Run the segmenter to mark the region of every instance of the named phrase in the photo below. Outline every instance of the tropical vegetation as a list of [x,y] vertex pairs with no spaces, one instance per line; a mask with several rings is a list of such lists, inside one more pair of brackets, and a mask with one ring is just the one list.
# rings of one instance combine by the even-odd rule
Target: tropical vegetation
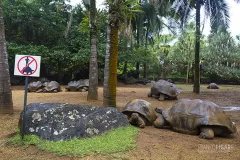
[[[71,6],[67,0],[1,0],[2,15],[4,19],[0,18],[1,22],[1,49],[4,49],[5,41],[7,49],[0,52],[2,68],[7,73],[0,76],[0,89],[8,92],[9,97],[11,97],[11,88],[8,77],[10,77],[12,85],[20,84],[24,84],[24,77],[18,77],[13,75],[15,55],[33,55],[42,56],[40,77],[46,77],[50,80],[54,80],[66,85],[69,81],[90,78],[90,82],[91,92],[89,92],[89,99],[97,99],[97,84],[103,83],[104,93],[103,103],[107,106],[116,107],[116,93],[117,81],[126,81],[128,78],[156,80],[161,79],[180,79],[187,83],[194,83],[194,92],[199,93],[200,89],[199,85],[204,82],[231,83],[240,84],[240,41],[239,36],[234,36],[228,31],[229,17],[229,9],[225,0],[217,1],[200,1],[202,0],[190,1],[186,0],[182,1],[175,0],[167,1],[139,0],[106,0],[104,9],[96,9],[94,3],[90,3],[86,0],[84,5]],[[199,21],[200,15],[199,9],[203,6],[210,19],[212,29],[210,35],[203,35],[200,30],[202,26]],[[11,98],[8,98],[8,103],[11,107]],[[4,85],[8,89],[2,89]],[[5,28],[3,28],[3,19]],[[31,78],[32,81],[37,78]]]

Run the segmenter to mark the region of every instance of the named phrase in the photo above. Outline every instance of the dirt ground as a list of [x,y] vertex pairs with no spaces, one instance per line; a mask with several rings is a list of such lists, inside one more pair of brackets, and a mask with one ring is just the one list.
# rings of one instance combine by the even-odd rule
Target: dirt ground
[[[38,160],[42,159],[47,160],[75,160],[79,159],[90,160],[109,160],[113,159],[134,160],[165,160],[175,159],[173,160],[189,159],[228,160],[240,160],[240,136],[239,132],[228,138],[215,137],[213,140],[209,140],[201,139],[197,136],[178,133],[167,129],[157,129],[151,126],[145,128],[140,130],[140,134],[137,138],[137,147],[129,151],[104,155],[94,155],[81,158],[77,157],[58,156],[51,153],[44,152],[39,150],[34,147],[17,147],[7,146],[3,143],[6,141],[8,135],[16,131],[19,116],[23,106],[24,86],[13,86],[14,115],[0,115],[0,160]],[[182,85],[178,87],[181,91],[181,92],[178,98],[188,98],[193,99],[197,98],[205,100],[210,100],[221,106],[240,106],[240,86],[224,86],[224,89],[221,89],[221,84],[219,90],[208,90],[206,85],[201,85],[201,94],[196,94],[192,93],[192,85],[186,86]],[[102,87],[99,87],[99,101],[87,102],[87,92],[67,92],[63,91],[58,93],[28,93],[28,104],[34,102],[62,102],[74,104],[88,104],[102,107]],[[119,84],[117,88],[117,105],[120,112],[127,102],[137,98],[149,101],[153,107],[161,106],[162,107],[168,107],[175,103],[176,100],[159,101],[156,99],[146,97],[150,87],[143,85],[127,85]],[[226,112],[232,120],[236,122],[238,131],[240,131],[240,111],[232,111],[230,112]]]

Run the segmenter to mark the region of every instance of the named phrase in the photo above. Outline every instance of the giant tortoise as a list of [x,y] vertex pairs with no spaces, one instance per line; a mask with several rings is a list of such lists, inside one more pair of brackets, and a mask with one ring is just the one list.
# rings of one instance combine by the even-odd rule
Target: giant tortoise
[[124,114],[125,114],[128,119],[129,123],[138,127],[143,128],[147,125],[152,125],[155,119],[157,118],[155,113],[153,109],[151,107],[151,103],[150,103],[147,101],[140,99],[135,99],[127,103],[122,112]]
[[44,88],[41,90],[44,92],[57,92],[61,91],[61,89],[59,83],[55,81],[49,81],[51,82],[47,82],[43,83]]
[[41,92],[43,87],[43,85],[41,81],[34,81],[28,84],[28,92]]
[[210,83],[208,87],[206,88],[211,89],[219,89],[218,85],[215,83]]
[[191,100],[189,99],[181,99],[176,102],[173,106],[167,109],[162,109],[159,107],[154,110],[159,113],[159,114],[155,122],[154,121],[154,126],[158,128],[162,128],[165,126],[169,126],[175,131],[187,134],[199,134],[199,138],[211,139],[215,136],[222,136],[224,137],[236,132],[237,131],[235,123],[231,121],[229,117],[225,113],[218,105],[210,101],[205,101],[198,99]]
[[172,99],[177,99],[178,94],[180,93],[179,91],[174,84],[164,80],[160,80],[156,82],[151,86],[151,89],[149,93],[148,92],[148,97],[155,97],[159,99],[159,100]]
[[77,81],[71,81],[69,82],[67,87],[65,88],[67,92],[68,91],[79,91],[83,92],[84,91],[88,91],[89,85],[89,79],[81,79]]

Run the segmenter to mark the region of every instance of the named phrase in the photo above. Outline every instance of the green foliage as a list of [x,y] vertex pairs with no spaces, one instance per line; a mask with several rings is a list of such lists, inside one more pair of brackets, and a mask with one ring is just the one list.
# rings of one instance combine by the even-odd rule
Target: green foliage
[[[97,10],[96,19],[96,26],[98,31],[101,30],[99,31],[104,31],[106,30],[107,20],[107,14],[105,10]],[[88,33],[90,32],[89,23],[89,13],[86,11],[84,11],[84,17],[81,22],[79,26],[80,27],[80,31],[84,33]]]
[[205,74],[204,75],[208,76],[210,79],[211,80],[216,82],[220,80],[221,79],[222,81],[226,80],[234,82],[238,82],[239,84],[240,80],[240,70],[236,68],[233,68],[225,66],[218,66],[213,64],[213,65],[206,66],[204,70]]
[[4,0],[3,5],[3,11],[6,28],[6,37],[7,41],[18,42],[16,43],[24,44],[31,43],[47,45],[54,45],[59,38],[63,37],[63,34],[58,33],[63,33],[66,27],[67,22],[69,13],[70,6],[61,0],[50,2],[52,1],[39,1],[17,0]]
[[90,138],[74,139],[67,141],[55,141],[57,142],[42,140],[38,137],[34,135],[26,135],[24,136],[24,140],[22,140],[19,134],[14,137],[13,137],[8,140],[8,144],[17,145],[23,145],[25,146],[34,145],[38,148],[42,150],[58,154],[59,155],[64,155],[83,156],[95,154],[103,154],[126,151],[135,147],[136,147],[136,137],[138,134],[138,129],[132,126],[128,126],[130,127],[122,127],[105,133],[101,135]]
[[219,79],[235,81],[240,81],[240,72],[238,62],[239,64],[240,58],[240,52],[239,47],[229,33],[223,32],[218,32],[217,34],[213,34],[208,37],[208,43],[205,49],[205,51],[203,55],[203,62],[204,75],[210,77],[210,79],[215,81]]
[[[90,47],[88,15],[86,11],[79,5],[73,8],[67,3],[67,0],[44,0],[38,1],[34,0],[3,0],[3,11],[9,61],[11,77],[13,74],[15,55],[34,55],[41,56],[41,76],[52,77],[53,80],[61,81],[62,79],[67,78],[63,83],[67,84],[76,73],[80,74],[82,78],[88,78]],[[166,1],[152,1],[142,0],[140,5],[137,1],[128,0],[123,2],[119,0],[117,1],[108,0],[107,4],[117,11],[121,10],[120,14],[115,14],[115,18],[119,18],[119,24],[128,35],[119,37],[118,74],[123,73],[125,63],[127,63],[127,71],[135,70],[136,63],[140,63],[140,71],[142,71],[144,62],[147,66],[148,78],[159,78],[163,71],[168,71],[168,74],[173,77],[184,77],[187,71],[187,67],[190,63],[190,70],[193,71],[194,60],[195,34],[195,24],[191,23],[187,24],[175,43],[171,42],[174,37],[171,35],[159,35],[159,31],[166,25],[161,18],[171,16],[170,3]],[[219,32],[209,36],[206,41],[202,36],[200,61],[203,66],[202,76],[209,77],[213,80],[218,79],[234,80],[239,81],[240,47],[239,35],[236,40],[226,33]],[[98,38],[98,54],[99,80],[103,81],[103,73],[106,45],[106,27],[108,15],[107,10],[98,10],[97,18]],[[71,12],[73,16],[72,24],[69,29],[69,34],[67,38],[64,35]],[[188,12],[180,12],[183,14],[188,14]],[[190,71],[190,75],[194,73]]]

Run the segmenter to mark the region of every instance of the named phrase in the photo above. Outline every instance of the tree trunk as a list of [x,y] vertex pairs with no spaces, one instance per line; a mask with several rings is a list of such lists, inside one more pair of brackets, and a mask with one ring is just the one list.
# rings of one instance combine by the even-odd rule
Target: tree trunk
[[[188,56],[188,62],[187,67],[186,80],[186,84],[190,83],[189,82],[189,75],[190,69],[191,55],[191,43],[189,47],[188,48],[188,52],[187,50]],[[190,42],[190,37],[189,40]]]
[[187,67],[186,80],[186,84],[190,83],[189,82],[189,76],[190,62],[190,58],[188,61]]
[[[147,26],[147,29],[145,37],[145,59],[147,55],[146,54],[147,50],[148,36],[149,29]],[[147,78],[147,66],[146,59],[143,65],[144,70],[143,77],[146,78]]]
[[109,92],[108,80],[109,74],[109,66],[110,50],[110,27],[108,24],[107,31],[107,35],[106,50],[105,60],[104,75],[103,91],[103,105],[106,106],[107,106],[109,102],[108,102],[110,98],[108,97],[110,97]]
[[110,45],[109,66],[109,70],[108,83],[109,93],[109,97],[107,97],[106,102],[103,103],[109,107],[116,107],[116,96],[117,78],[117,69],[118,51],[118,26],[112,26],[111,24],[110,29]]
[[167,78],[166,68],[164,67],[163,71],[162,72],[162,76],[161,74],[162,79],[166,80]]
[[[136,72],[139,73],[140,73],[140,63],[138,61],[136,64]],[[137,74],[137,78],[139,78],[139,75],[141,74]]]
[[0,0],[0,113],[4,113],[11,114],[13,113],[13,107],[12,96],[10,80],[9,68],[8,61],[8,57],[6,48],[6,44],[4,28],[4,23],[2,9],[2,0]]
[[[142,14],[138,14],[137,21],[137,27],[136,25],[137,29],[137,33],[136,37],[137,43],[137,48],[141,47],[140,46],[140,39],[141,35],[142,25],[143,18]],[[139,73],[140,73],[140,64],[138,61],[136,64],[136,72]],[[137,78],[139,78],[139,75],[141,74],[137,74]],[[140,5],[141,4],[141,0],[139,0]]]
[[128,79],[127,78],[127,68],[128,64],[126,60],[124,63],[123,73],[124,77],[124,80]]
[[95,0],[91,0],[90,3],[90,35],[91,53],[89,67],[89,86],[87,100],[98,100],[98,70],[97,53],[97,35],[96,18],[96,2]]
[[200,8],[201,8],[200,4],[200,0],[197,0],[196,3],[196,33],[195,50],[195,68],[194,79],[194,83],[193,92],[199,94],[200,92],[200,68],[199,64],[200,60],[199,54],[200,56]]
[[66,30],[65,31],[65,36],[64,34],[65,38],[68,38],[69,33],[71,25],[72,25],[73,17],[74,10],[72,10],[70,14],[69,20],[67,26]]

